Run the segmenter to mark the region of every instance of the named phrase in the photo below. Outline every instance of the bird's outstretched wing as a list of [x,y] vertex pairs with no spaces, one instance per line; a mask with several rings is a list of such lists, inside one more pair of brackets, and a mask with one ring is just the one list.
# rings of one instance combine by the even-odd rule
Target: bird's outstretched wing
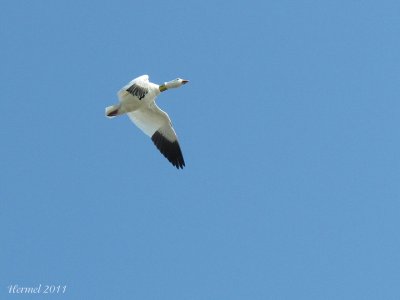
[[135,125],[141,129],[146,135],[150,136],[153,142],[160,152],[177,168],[183,168],[185,164],[181,149],[175,132],[172,126],[171,121],[167,113],[161,110],[154,102],[149,105],[146,105],[135,111],[127,113],[129,117]]
[[143,75],[141,76],[136,78],[131,81],[126,85],[118,92],[118,96],[121,101],[122,97],[128,95],[129,92],[130,96],[136,97],[140,100],[142,100],[146,95],[149,91],[149,76],[147,75]]

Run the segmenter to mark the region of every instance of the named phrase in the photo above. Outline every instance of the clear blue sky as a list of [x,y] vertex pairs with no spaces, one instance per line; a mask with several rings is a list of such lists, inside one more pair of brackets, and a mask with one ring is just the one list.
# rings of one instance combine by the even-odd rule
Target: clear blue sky
[[[399,114],[400,110],[400,1],[394,1],[195,1],[158,1],[3,1],[0,7],[0,96],[1,100],[0,195],[0,299],[19,299],[42,298],[8,294],[7,286],[67,285],[66,295],[46,295],[46,299],[217,299],[400,299],[400,158]],[[104,117],[104,107],[116,102],[118,89],[134,78],[149,73],[151,81],[159,83],[179,77],[191,80],[187,86],[161,94],[157,102],[172,118],[184,153],[186,168],[178,171],[159,153],[150,140],[125,117],[109,120]]]

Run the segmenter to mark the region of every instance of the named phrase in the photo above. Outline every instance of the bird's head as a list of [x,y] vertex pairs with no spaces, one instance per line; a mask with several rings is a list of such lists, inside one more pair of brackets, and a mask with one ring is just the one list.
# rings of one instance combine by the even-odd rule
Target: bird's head
[[180,87],[185,84],[189,82],[189,81],[184,79],[178,78],[177,78],[173,80],[165,83],[164,85],[165,85],[167,89],[173,88],[177,88]]

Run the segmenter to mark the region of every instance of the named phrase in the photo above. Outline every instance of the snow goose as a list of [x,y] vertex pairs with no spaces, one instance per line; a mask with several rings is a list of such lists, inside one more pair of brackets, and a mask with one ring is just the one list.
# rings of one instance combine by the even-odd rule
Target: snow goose
[[118,92],[119,103],[111,106],[106,107],[105,112],[106,116],[112,118],[120,115],[127,114],[134,124],[153,140],[153,142],[160,152],[177,168],[183,168],[185,164],[181,149],[175,132],[168,114],[159,108],[155,102],[156,98],[160,93],[172,88],[176,88],[180,87],[189,81],[178,78],[160,85],[149,82],[149,75],[143,75],[132,80]]

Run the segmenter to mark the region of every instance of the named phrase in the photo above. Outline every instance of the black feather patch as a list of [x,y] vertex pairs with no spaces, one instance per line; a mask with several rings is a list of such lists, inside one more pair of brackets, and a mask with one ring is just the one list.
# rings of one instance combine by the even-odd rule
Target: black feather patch
[[136,84],[134,84],[128,88],[127,91],[128,92],[134,96],[137,96],[139,99],[140,100],[145,97],[149,90],[146,88],[140,86]]
[[184,159],[181,151],[180,146],[177,140],[173,142],[170,141],[163,136],[160,132],[156,131],[151,138],[153,142],[161,153],[177,168],[183,168],[185,165]]

